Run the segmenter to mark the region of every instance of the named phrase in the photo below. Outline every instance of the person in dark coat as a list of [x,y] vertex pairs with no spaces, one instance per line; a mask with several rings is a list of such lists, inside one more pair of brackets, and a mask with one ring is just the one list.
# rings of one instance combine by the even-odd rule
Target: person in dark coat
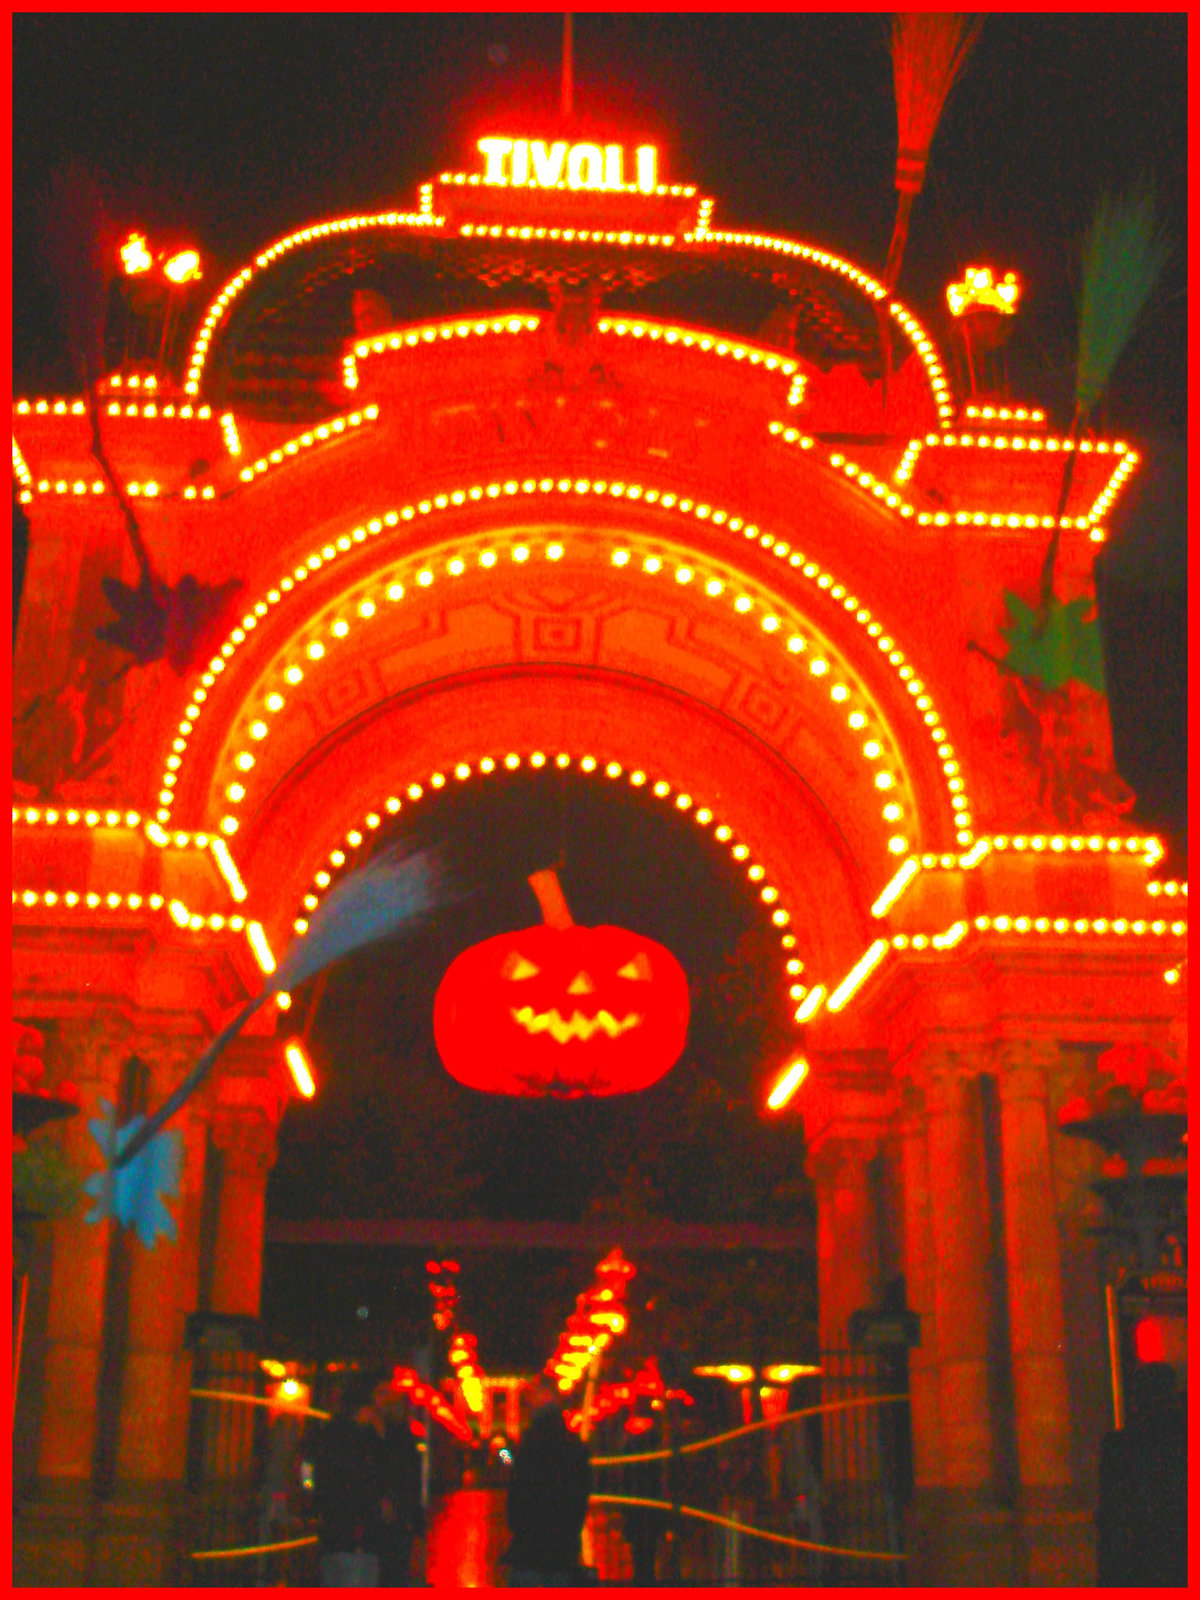
[[386,1461],[386,1489],[379,1584],[386,1587],[410,1586],[413,1539],[424,1530],[424,1514],[421,1502],[421,1462],[416,1439],[411,1428],[406,1402],[395,1395],[389,1388],[382,1404],[384,1427],[383,1441]]
[[314,1453],[314,1503],[317,1516],[323,1585],[349,1587],[378,1586],[388,1484],[388,1463],[384,1440],[384,1423],[377,1404],[378,1376],[356,1373],[346,1385],[334,1416],[320,1434]]
[[1108,1432],[1102,1441],[1099,1478],[1098,1537],[1098,1587],[1187,1587],[1187,1395],[1175,1393],[1173,1368],[1165,1363],[1147,1363],[1135,1369],[1130,1385],[1129,1419],[1125,1428]]
[[568,1428],[560,1404],[552,1400],[537,1409],[517,1448],[508,1487],[506,1517],[512,1537],[506,1556],[509,1567],[508,1587],[572,1587],[590,1580],[580,1563],[581,1537],[591,1491],[591,1468],[586,1445]]

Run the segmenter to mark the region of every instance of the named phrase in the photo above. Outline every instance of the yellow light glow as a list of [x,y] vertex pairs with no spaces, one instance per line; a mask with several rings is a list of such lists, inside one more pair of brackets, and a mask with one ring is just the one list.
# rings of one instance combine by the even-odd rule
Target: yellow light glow
[[798,1364],[778,1364],[763,1368],[762,1377],[770,1383],[786,1384],[800,1377],[821,1375],[823,1369],[820,1365]]
[[210,848],[234,900],[238,902],[244,901],[247,896],[247,890],[227,845],[224,839],[214,838],[211,842]]
[[901,866],[872,906],[871,914],[876,917],[882,917],[885,913],[900,897],[907,886],[921,869],[921,863],[916,857],[910,857]]
[[127,275],[137,275],[152,269],[153,259],[146,247],[146,237],[133,232],[120,248],[120,255],[124,270]]
[[843,1009],[853,995],[883,958],[889,948],[887,939],[876,939],[843,980],[830,995],[827,1008],[835,1013]]
[[261,923],[252,921],[247,924],[246,935],[262,972],[268,975],[276,970],[276,962]]
[[1021,291],[1021,284],[1017,274],[1008,270],[1000,280],[995,279],[991,268],[967,266],[962,282],[953,282],[947,286],[946,297],[952,315],[959,317],[975,305],[994,310],[1007,315],[1014,315]]
[[753,1381],[756,1369],[747,1365],[733,1363],[727,1364],[695,1367],[692,1372],[696,1376],[721,1378],[730,1383],[739,1385]]
[[795,1020],[799,1023],[806,1023],[814,1017],[825,1000],[826,990],[824,985],[818,984],[809,993],[807,997],[795,1014]]
[[315,1082],[303,1050],[298,1041],[290,1041],[285,1049],[285,1056],[294,1082],[299,1093],[305,1098],[312,1098],[315,1094]]
[[809,1070],[808,1062],[803,1058],[798,1058],[787,1067],[770,1092],[767,1098],[767,1106],[773,1110],[779,1110],[786,1106],[805,1079]]
[[180,252],[170,258],[164,265],[164,274],[172,283],[181,284],[191,281],[198,281],[201,277],[199,253],[189,249]]

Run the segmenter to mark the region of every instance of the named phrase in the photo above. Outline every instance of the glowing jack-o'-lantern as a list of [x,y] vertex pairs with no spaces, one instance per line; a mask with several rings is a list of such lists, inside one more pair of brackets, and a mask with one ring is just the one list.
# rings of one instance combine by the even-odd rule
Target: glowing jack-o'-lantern
[[449,1074],[472,1089],[517,1096],[602,1096],[643,1090],[659,1080],[676,1062],[685,1045],[689,1010],[688,980],[676,959],[665,947],[634,932],[614,926],[585,927],[574,924],[554,871],[543,871],[529,878],[541,906],[545,924],[488,939],[460,954],[447,969],[434,1002],[434,1036],[441,1059]]

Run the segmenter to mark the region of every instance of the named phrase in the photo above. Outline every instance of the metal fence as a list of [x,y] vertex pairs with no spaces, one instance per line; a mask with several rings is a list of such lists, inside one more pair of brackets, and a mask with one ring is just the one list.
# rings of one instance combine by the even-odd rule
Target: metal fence
[[[598,1507],[609,1513],[595,1540],[595,1563],[602,1582],[676,1583],[687,1586],[892,1586],[906,1583],[902,1515],[911,1478],[908,1450],[908,1401],[891,1361],[871,1354],[838,1350],[821,1356],[822,1376],[792,1386],[789,1413],[777,1421],[714,1430],[712,1415],[681,1413],[668,1423],[668,1438],[652,1450],[612,1429],[597,1439],[594,1460]],[[620,1443],[612,1453],[605,1447],[609,1438]]]
[[[742,1420],[733,1390],[711,1392],[686,1409],[675,1403],[654,1415],[653,1431],[630,1436],[619,1416],[602,1425],[592,1442],[595,1494],[584,1536],[584,1560],[604,1585],[887,1587],[906,1584],[902,1517],[911,1486],[907,1396],[894,1361],[868,1352],[834,1351],[821,1356],[821,1375],[791,1385],[789,1412],[772,1422]],[[295,1493],[319,1418],[272,1414],[257,1356],[237,1349],[201,1349],[196,1352],[189,1446],[189,1483],[193,1505],[189,1582],[194,1586],[308,1586],[319,1582],[319,1562],[302,1497]],[[295,1374],[312,1388],[311,1408],[324,1409],[326,1376],[318,1369]]]

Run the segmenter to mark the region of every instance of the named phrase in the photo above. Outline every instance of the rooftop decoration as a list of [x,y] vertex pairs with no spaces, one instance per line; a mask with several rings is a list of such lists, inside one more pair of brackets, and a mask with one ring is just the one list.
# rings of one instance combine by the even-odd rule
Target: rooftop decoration
[[572,1098],[628,1093],[650,1087],[676,1063],[686,1040],[689,1005],[687,978],[675,958],[663,945],[630,931],[609,925],[586,928],[575,925],[554,870],[532,874],[530,881],[543,911],[544,925],[492,938],[461,953],[446,972],[435,999],[434,1029],[438,1052],[451,1075],[470,1088],[509,1095]]
[[958,317],[968,314],[977,308],[983,308],[1010,316],[1015,313],[1021,290],[1020,280],[1015,272],[1010,270],[999,280],[995,279],[991,267],[967,266],[962,281],[950,283],[946,291],[947,302],[952,315]]

